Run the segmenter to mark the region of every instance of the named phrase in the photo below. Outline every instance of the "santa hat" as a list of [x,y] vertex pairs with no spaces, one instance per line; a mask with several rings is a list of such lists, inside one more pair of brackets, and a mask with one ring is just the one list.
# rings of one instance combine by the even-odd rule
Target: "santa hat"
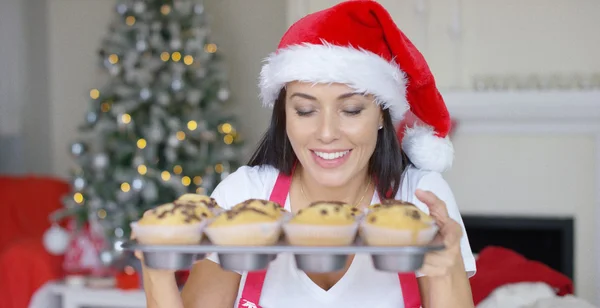
[[285,83],[295,81],[321,83],[343,83],[357,90],[374,95],[378,103],[389,110],[394,124],[399,126],[408,112],[413,113],[421,124],[411,127],[401,128],[402,148],[417,168],[441,172],[452,166],[453,154],[453,147],[448,137],[451,121],[443,99],[437,88],[432,74],[423,56],[405,35],[400,31],[387,11],[375,1],[367,0],[354,0],[343,2],[330,8],[305,16],[290,27],[281,40],[277,50],[267,58],[261,72],[259,86],[263,105],[272,107]]

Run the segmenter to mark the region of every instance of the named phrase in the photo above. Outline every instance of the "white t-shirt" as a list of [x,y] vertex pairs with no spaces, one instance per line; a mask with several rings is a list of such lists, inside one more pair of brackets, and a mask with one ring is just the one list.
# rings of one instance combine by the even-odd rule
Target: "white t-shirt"
[[[296,269],[293,254],[281,254],[269,265],[262,292],[259,305],[264,308],[306,308],[337,307],[404,308],[403,299],[397,273],[379,271],[374,268],[368,255],[357,254],[347,272],[333,287],[326,291],[318,286],[303,272]],[[239,203],[251,198],[269,199],[273,187],[278,176],[278,170],[270,166],[256,167],[242,166],[219,184],[215,189],[212,196],[222,208],[228,209]],[[452,192],[447,183],[438,172],[423,171],[411,166],[407,168],[402,177],[402,183],[396,197],[414,204],[425,212],[429,212],[427,206],[414,196],[414,191],[418,188],[431,191],[446,203],[450,217],[463,225],[461,217]],[[474,275],[476,270],[474,258],[463,226],[463,237],[461,241],[461,249],[466,270],[470,276]],[[243,271],[236,306],[245,282],[246,274]],[[371,204],[380,202],[376,192],[372,198]],[[289,193],[284,208],[290,210]],[[217,255],[210,255],[209,259],[218,263]]]

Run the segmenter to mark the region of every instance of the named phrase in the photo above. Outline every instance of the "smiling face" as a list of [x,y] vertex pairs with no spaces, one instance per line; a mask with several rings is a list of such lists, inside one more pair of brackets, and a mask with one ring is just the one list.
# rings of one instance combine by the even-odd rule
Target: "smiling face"
[[379,126],[383,124],[381,108],[375,103],[375,98],[370,95],[364,95],[343,84],[319,84],[292,82],[287,85],[285,110],[286,116],[286,130],[292,147],[305,172],[321,186],[338,187],[358,177],[363,177],[367,170],[369,161],[375,149]]

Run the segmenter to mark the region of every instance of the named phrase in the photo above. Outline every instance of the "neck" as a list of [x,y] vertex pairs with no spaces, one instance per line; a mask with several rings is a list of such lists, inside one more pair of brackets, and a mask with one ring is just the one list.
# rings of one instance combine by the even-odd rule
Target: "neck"
[[347,203],[351,205],[360,207],[365,204],[370,204],[373,192],[373,185],[372,181],[369,181],[369,177],[366,168],[361,176],[356,176],[343,186],[336,187],[319,185],[318,182],[307,173],[306,174],[300,166],[296,171],[300,186],[304,192],[303,198],[309,203],[317,201],[339,201]]

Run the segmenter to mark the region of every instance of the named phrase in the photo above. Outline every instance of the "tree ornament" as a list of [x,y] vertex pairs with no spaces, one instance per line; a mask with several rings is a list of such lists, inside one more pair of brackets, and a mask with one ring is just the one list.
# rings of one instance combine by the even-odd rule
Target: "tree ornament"
[[57,224],[52,224],[52,226],[44,233],[43,238],[43,243],[46,250],[50,253],[54,255],[62,255],[66,250],[68,246],[71,237],[69,233],[64,229]]
[[87,183],[84,177],[80,176],[77,176],[73,178],[72,183],[73,188],[78,191],[84,190],[87,186]]
[[109,159],[107,154],[105,153],[100,153],[96,154],[93,160],[93,166],[95,170],[100,171],[104,170],[108,165],[109,163]]
[[71,144],[70,150],[71,154],[75,157],[79,157],[86,153],[87,149],[85,144],[81,142],[78,141]]

